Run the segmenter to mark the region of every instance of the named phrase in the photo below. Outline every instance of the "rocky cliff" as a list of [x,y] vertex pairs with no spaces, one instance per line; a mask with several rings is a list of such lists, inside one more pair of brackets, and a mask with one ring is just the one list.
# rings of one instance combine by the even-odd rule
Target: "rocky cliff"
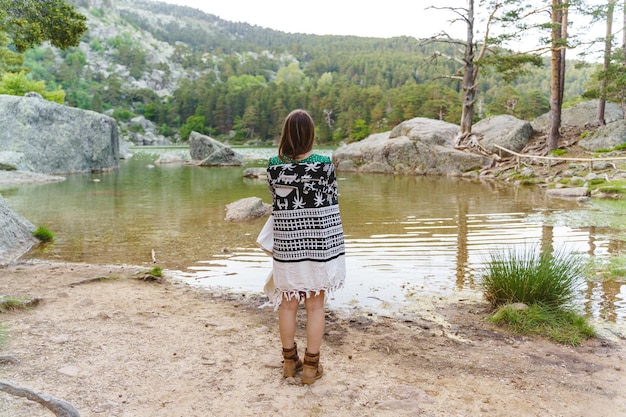
[[23,97],[0,95],[0,150],[11,154],[14,160],[18,155],[21,166],[14,168],[48,174],[105,171],[119,168],[119,141],[117,124],[113,118],[98,113],[65,106],[45,100],[38,95]]

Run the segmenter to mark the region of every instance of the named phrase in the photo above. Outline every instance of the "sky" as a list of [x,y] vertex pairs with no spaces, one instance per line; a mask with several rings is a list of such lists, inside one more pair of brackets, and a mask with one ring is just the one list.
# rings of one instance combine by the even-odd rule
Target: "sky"
[[[428,38],[445,30],[452,38],[465,39],[467,27],[463,21],[450,22],[457,16],[451,10],[437,10],[430,7],[447,8],[460,8],[467,7],[467,0],[386,0],[368,5],[363,2],[343,0],[318,0],[310,2],[287,0],[160,0],[168,3],[189,6],[234,22],[244,22],[289,33],[300,33],[324,35],[348,35],[387,38],[397,36],[409,36],[417,38]],[[584,38],[594,38],[604,36],[604,25],[598,25],[585,31]],[[509,45],[512,49],[523,50],[533,49],[535,43],[531,38],[519,45]],[[605,4],[607,0],[588,0],[589,4]],[[477,17],[476,27],[480,32],[483,28]],[[622,23],[617,16],[614,25]]]
[[386,0],[382,2],[361,2],[342,0],[297,1],[289,0],[207,0],[163,0],[168,3],[189,6],[217,16],[228,21],[248,23],[289,33],[302,33],[324,35],[350,35],[388,38],[395,36],[410,36],[418,38],[427,38],[439,32],[443,29],[452,30],[454,36],[463,36],[465,29],[464,24],[457,24],[450,28],[449,20],[453,17],[452,13],[428,9],[429,5],[462,7],[467,4],[466,0]]

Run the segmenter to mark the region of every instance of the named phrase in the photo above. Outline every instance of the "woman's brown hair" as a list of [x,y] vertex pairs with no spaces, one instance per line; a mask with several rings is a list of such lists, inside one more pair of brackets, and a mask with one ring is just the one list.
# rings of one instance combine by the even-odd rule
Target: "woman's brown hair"
[[283,125],[278,147],[278,152],[279,158],[288,157],[294,159],[298,156],[303,155],[312,150],[315,134],[315,125],[311,116],[305,110],[297,109],[291,112],[286,118]]

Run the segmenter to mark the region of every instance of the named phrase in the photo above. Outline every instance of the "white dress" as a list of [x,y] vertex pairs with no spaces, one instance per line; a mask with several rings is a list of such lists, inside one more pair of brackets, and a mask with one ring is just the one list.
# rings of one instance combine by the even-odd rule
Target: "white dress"
[[265,287],[265,292],[269,299],[268,303],[277,309],[285,295],[289,300],[294,297],[298,300],[322,292],[330,294],[343,286],[345,279],[345,251],[343,231],[338,202],[337,183],[334,166],[330,158],[315,153],[303,160],[286,163],[276,157],[271,158],[267,170],[268,181],[273,203],[273,267],[272,274]]

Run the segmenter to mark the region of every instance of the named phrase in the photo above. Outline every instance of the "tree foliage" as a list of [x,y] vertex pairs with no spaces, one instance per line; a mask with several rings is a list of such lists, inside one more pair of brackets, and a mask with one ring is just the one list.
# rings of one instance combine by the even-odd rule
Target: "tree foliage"
[[87,29],[86,22],[86,17],[77,12],[73,6],[62,0],[0,0],[0,31],[7,33],[11,39],[11,44],[15,46],[16,50],[21,52],[38,45],[45,41],[50,41],[53,46],[63,49],[78,45],[80,38]]
[[5,73],[0,79],[0,94],[22,96],[29,92],[34,92],[42,95],[45,99],[62,104],[64,103],[65,93],[62,89],[58,88],[52,91],[47,91],[45,82],[41,81],[33,81],[28,79],[24,73]]

